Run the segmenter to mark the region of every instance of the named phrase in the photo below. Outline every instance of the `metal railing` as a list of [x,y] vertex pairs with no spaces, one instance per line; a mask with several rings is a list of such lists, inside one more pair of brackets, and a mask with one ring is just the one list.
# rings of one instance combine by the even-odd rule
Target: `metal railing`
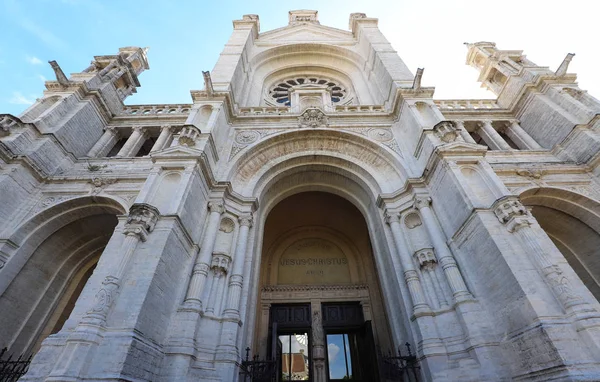
[[32,356],[27,357],[21,354],[18,358],[14,359],[13,358],[14,355],[7,355],[7,348],[3,348],[0,352],[0,382],[11,382],[16,381],[27,372]]

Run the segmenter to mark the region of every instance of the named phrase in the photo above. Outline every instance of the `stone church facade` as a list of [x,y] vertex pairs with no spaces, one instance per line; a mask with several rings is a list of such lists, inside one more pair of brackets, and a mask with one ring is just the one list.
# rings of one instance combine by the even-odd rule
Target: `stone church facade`
[[348,361],[345,372],[360,381],[385,380],[375,357],[409,343],[418,358],[423,381],[567,380],[600,380],[600,132],[600,102],[577,86],[575,75],[568,73],[569,54],[556,71],[533,63],[519,50],[501,50],[492,42],[467,43],[467,64],[479,70],[481,83],[497,95],[497,100],[433,100],[434,89],[421,86],[422,69],[412,74],[378,28],[377,20],[360,13],[350,14],[349,31],[319,25],[316,11],[291,11],[286,27],[260,33],[258,15],[247,15],[233,22],[233,32],[212,72],[204,72],[205,89],[191,92],[192,104],[126,105],[122,102],[140,86],[138,76],[149,68],[145,49],[127,46],[114,55],[96,56],[86,70],[66,76],[56,62],[51,62],[57,81],[47,81],[45,95],[19,117],[0,113],[0,345],[16,353],[35,353],[25,380],[236,381],[247,350],[262,360],[279,359],[278,374],[324,382],[335,379],[333,341],[341,338],[350,349],[337,355]]

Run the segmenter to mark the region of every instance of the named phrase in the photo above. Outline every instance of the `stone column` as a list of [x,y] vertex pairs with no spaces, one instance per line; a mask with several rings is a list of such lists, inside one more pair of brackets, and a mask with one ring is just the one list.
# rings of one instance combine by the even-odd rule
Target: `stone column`
[[475,140],[472,137],[469,133],[464,126],[464,121],[460,120],[455,120],[454,122],[461,136],[465,142],[470,143],[476,144]]
[[[215,314],[216,306],[220,305],[217,300],[221,294],[224,281],[228,272],[231,259],[229,256],[223,253],[215,253],[212,257],[211,269],[213,273],[212,284],[209,290],[205,313],[210,313]],[[217,316],[219,313],[217,310]]]
[[117,142],[119,139],[120,135],[118,131],[115,127],[107,127],[104,133],[88,153],[87,156],[92,158],[99,157],[103,157],[107,155]]
[[401,265],[405,280],[409,290],[410,295],[413,301],[413,315],[416,320],[416,334],[422,350],[423,354],[426,358],[425,362],[441,365],[445,364],[446,350],[444,345],[441,340],[433,315],[431,308],[426,300],[418,274],[414,266],[402,229],[400,221],[400,215],[396,212],[385,211],[386,223],[390,226],[398,255],[401,261]]
[[483,120],[479,125],[479,134],[484,140],[489,147],[494,150],[513,150],[504,139],[497,132],[492,125],[491,120]]
[[135,156],[145,141],[147,137],[144,127],[140,126],[136,126],[132,128],[132,133],[116,156],[119,157],[131,157]]
[[512,139],[519,148],[525,150],[542,150],[543,148],[526,132],[522,128],[516,120],[513,120],[508,123],[505,128],[505,132],[508,137]]
[[[514,233],[527,250],[527,254],[538,268],[544,280],[569,317],[576,322],[578,332],[585,332],[589,337],[589,342],[594,344],[596,351],[600,351],[600,313],[579,295],[575,291],[570,280],[564,275],[558,264],[553,261],[548,250],[541,245],[542,238],[536,234],[534,226],[537,225],[534,219],[523,205],[515,198],[506,198],[497,202],[494,208],[494,212],[499,221],[504,225],[510,233]],[[580,280],[580,287],[584,287]]]
[[130,212],[123,232],[126,236],[121,248],[122,255],[117,268],[113,275],[106,276],[103,282],[103,287],[96,293],[94,307],[84,316],[83,321],[87,323],[94,323],[101,326],[105,323],[109,310],[117,296],[122,279],[126,272],[133,253],[139,241],[146,241],[148,235],[154,228],[160,214],[156,208],[148,204],[140,203],[136,203],[130,208]]
[[172,136],[172,126],[168,125],[161,126],[161,130],[160,134],[155,143],[151,149],[150,152],[154,152],[163,149],[166,145],[168,141]]
[[431,201],[430,197],[414,196],[414,207],[420,211],[425,226],[433,243],[440,264],[447,278],[453,293],[454,299],[458,302],[466,300],[472,300],[473,298],[467,288],[453,255],[446,244],[445,237],[430,206]]
[[322,314],[320,307],[320,304],[312,304],[312,351],[315,382],[326,382],[327,380],[325,370],[325,359],[326,339],[323,331]]
[[243,282],[244,278],[243,275],[248,238],[249,230],[252,225],[252,215],[246,215],[239,218],[240,230],[238,235],[236,249],[233,261],[233,268],[229,284],[229,290],[226,308],[224,311],[225,316],[233,318],[240,319],[240,302]]
[[409,249],[403,234],[400,222],[400,217],[398,213],[392,213],[386,210],[386,223],[390,226],[399,257],[406,284],[407,284],[413,303],[413,314],[418,315],[422,313],[426,313],[431,312],[431,309],[425,298],[420,279],[409,254]]
[[150,205],[142,203],[135,203],[131,208],[123,232],[126,236],[121,247],[122,256],[117,267],[112,275],[106,276],[95,296],[92,308],[81,320],[76,328],[70,334],[66,341],[66,345],[49,375],[52,380],[75,380],[80,376],[83,369],[90,362],[89,357],[100,342],[106,329],[106,321],[110,311],[118,295],[122,280],[126,273],[133,253],[138,243],[146,240],[148,235],[152,232],[160,215],[159,210]]
[[201,296],[208,273],[210,267],[211,259],[217,232],[219,226],[221,214],[224,212],[224,207],[222,202],[210,202],[209,205],[210,214],[206,230],[203,239],[201,248],[196,262],[194,265],[192,277],[188,289],[184,304],[189,309],[202,310],[202,305]]

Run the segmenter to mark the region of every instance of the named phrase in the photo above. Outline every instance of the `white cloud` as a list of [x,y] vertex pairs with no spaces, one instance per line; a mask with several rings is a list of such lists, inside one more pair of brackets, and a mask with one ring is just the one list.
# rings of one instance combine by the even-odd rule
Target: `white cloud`
[[38,58],[34,56],[27,56],[26,58],[27,62],[28,62],[33,65],[40,65],[44,63]]
[[21,92],[13,92],[13,94],[9,101],[10,104],[25,105],[29,105],[33,104],[35,101],[34,97],[29,98],[25,97]]
[[47,80],[47,78],[46,77],[42,75],[38,75],[38,77],[42,82],[46,82]]
[[67,44],[61,39],[48,30],[37,24],[32,22],[28,19],[24,19],[20,21],[21,27],[36,37],[49,47],[55,49],[63,49],[67,47]]
[[330,363],[334,363],[336,358],[339,353],[340,349],[340,347],[333,343],[329,343],[328,346],[328,353],[329,361]]

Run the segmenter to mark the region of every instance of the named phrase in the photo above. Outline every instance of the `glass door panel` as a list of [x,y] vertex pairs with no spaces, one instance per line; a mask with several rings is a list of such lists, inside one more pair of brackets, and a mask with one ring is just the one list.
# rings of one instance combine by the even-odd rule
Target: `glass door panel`
[[353,358],[351,352],[350,334],[345,333],[343,334],[326,334],[329,376],[330,381],[341,380],[351,380],[353,375],[352,370]]
[[281,372],[283,381],[305,381],[309,380],[310,372],[310,365],[308,353],[308,332],[301,332],[297,333],[281,335],[277,336],[281,342],[282,351],[281,360]]

